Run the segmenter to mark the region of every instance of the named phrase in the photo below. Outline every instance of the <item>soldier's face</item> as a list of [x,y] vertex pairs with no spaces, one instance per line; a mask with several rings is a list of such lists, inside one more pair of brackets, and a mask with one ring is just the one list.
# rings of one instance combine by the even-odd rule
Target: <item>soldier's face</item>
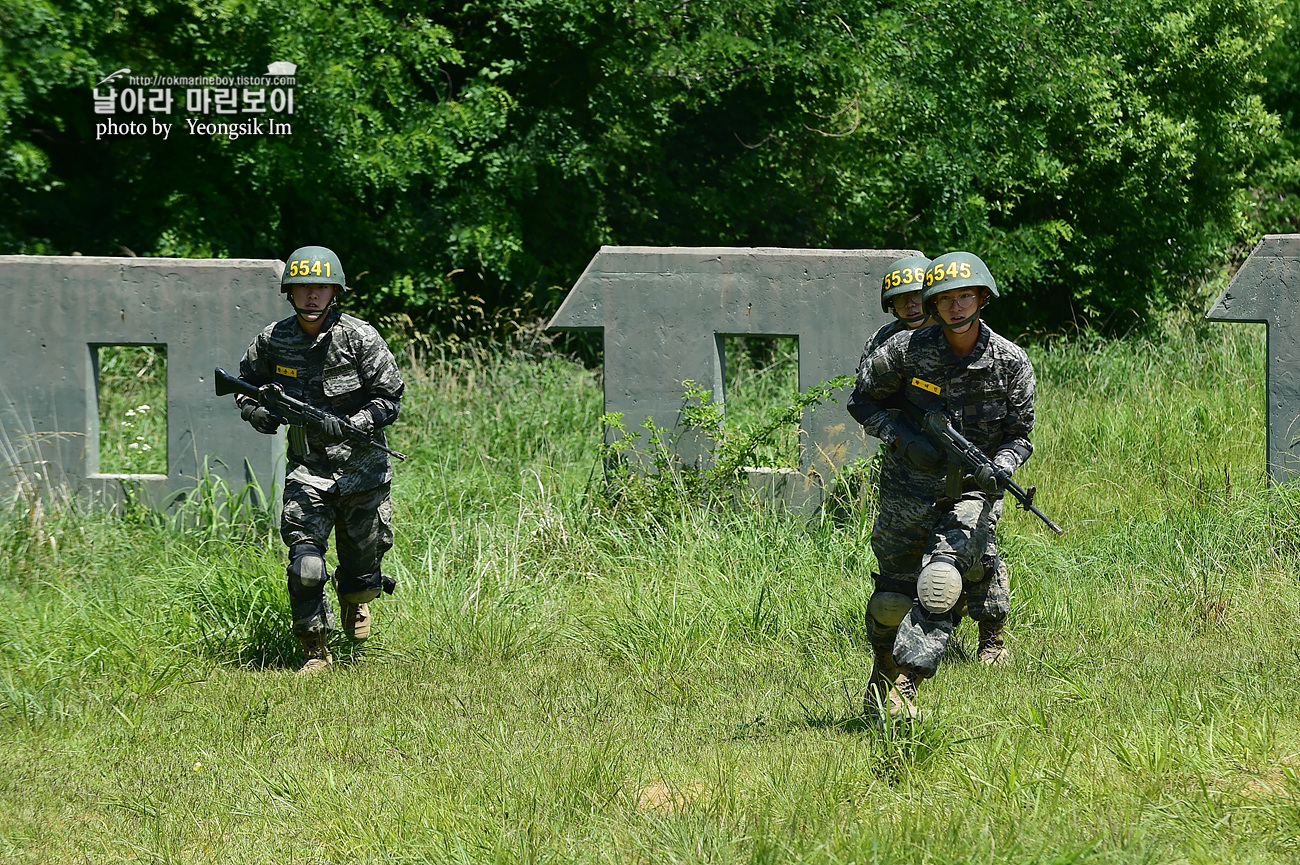
[[948,291],[944,291],[935,296],[936,306],[939,315],[947,325],[958,325],[976,316],[980,306],[988,292],[983,288],[959,288]]
[[923,319],[921,293],[919,290],[892,297],[892,303],[895,314],[911,326],[918,325]]
[[295,308],[302,310],[323,310],[327,308],[334,297],[338,287],[331,284],[295,284],[290,287],[290,292]]

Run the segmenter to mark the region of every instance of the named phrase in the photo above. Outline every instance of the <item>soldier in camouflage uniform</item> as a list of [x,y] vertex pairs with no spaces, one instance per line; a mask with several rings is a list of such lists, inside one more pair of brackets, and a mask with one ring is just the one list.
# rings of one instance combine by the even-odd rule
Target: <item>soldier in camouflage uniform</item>
[[923,309],[921,298],[925,273],[931,262],[925,256],[910,256],[898,260],[892,264],[882,280],[881,303],[883,311],[893,315],[895,320],[881,326],[865,344],[859,366],[872,353],[893,335],[934,323]]
[[[282,277],[282,293],[286,294],[296,314],[269,326],[257,335],[241,362],[240,378],[257,385],[278,384],[285,394],[328,412],[326,419],[305,427],[291,426],[280,535],[289,549],[287,576],[294,631],[307,657],[301,672],[312,673],[333,663],[326,639],[335,622],[324,588],[331,578],[324,559],[331,530],[335,532],[339,565],[332,576],[346,635],[357,642],[370,636],[369,603],[394,584],[380,572],[382,559],[393,543],[389,455],[375,448],[346,441],[339,419],[383,439],[382,428],[397,420],[404,385],[391,352],[374,327],[335,308],[336,293],[346,289],[341,262],[331,250],[321,247],[302,247],[292,254]],[[274,413],[248,396],[236,396],[243,418],[261,433],[274,434],[280,424]],[[263,387],[271,403],[275,392]]]
[[969,252],[953,252],[935,259],[926,271],[923,304],[940,326],[899,333],[885,341],[860,367],[850,410],[868,432],[889,444],[882,462],[880,511],[873,529],[872,544],[880,570],[868,608],[868,626],[877,661],[866,699],[869,707],[886,707],[891,715],[915,716],[914,696],[920,680],[933,676],[953,630],[956,610],[964,605],[979,625],[979,658],[993,665],[1006,659],[1001,629],[1009,610],[1009,574],[993,543],[993,533],[1002,509],[1002,492],[991,470],[973,474],[946,459],[908,417],[898,412],[903,400],[923,414],[935,408],[1009,475],[1032,454],[1034,374],[1024,350],[995,333],[980,318],[980,309],[999,292],[984,262]]
[[[881,309],[895,318],[878,328],[865,344],[858,366],[859,373],[870,356],[892,336],[932,324],[932,320],[924,310],[921,298],[925,274],[932,262],[924,256],[910,256],[895,261],[884,275],[881,288]],[[883,705],[901,672],[892,662],[892,631],[886,634],[873,627],[872,615],[867,614],[867,625],[871,634],[875,658],[866,696],[868,707]],[[873,464],[870,476],[871,484],[877,488],[877,501],[882,503],[889,492],[881,488],[879,468]],[[864,421],[855,391],[848,404],[848,410],[860,423]],[[873,574],[873,578],[879,580],[879,574]]]

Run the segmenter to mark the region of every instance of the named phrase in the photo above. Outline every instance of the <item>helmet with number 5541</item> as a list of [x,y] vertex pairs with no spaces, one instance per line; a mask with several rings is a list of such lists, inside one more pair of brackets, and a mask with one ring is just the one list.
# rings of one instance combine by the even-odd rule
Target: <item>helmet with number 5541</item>
[[338,256],[330,249],[319,246],[306,246],[295,250],[286,262],[281,281],[281,293],[288,293],[290,286],[297,284],[331,284],[346,290],[344,271]]

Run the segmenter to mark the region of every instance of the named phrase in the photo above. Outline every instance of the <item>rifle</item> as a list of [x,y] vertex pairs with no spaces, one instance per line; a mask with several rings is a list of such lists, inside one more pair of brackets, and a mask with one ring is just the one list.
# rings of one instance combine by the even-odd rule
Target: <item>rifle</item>
[[900,406],[910,419],[919,424],[923,432],[946,453],[949,460],[972,471],[984,465],[990,466],[1000,486],[1014,497],[1021,508],[1034,514],[1059,536],[1065,531],[1033,504],[1036,487],[1022,488],[1012,480],[1010,474],[1001,468],[953,427],[939,410],[933,409],[922,416],[920,410],[905,400],[899,400]]
[[[214,372],[216,395],[220,397],[234,393],[243,395],[255,400],[283,423],[304,425],[311,420],[320,420],[333,415],[287,395],[278,384],[273,383],[260,387],[230,374],[218,366]],[[401,460],[407,460],[405,455],[389,448],[364,431],[345,420],[339,419],[345,438],[354,443],[373,447]],[[274,396],[268,397],[264,390],[273,391]]]

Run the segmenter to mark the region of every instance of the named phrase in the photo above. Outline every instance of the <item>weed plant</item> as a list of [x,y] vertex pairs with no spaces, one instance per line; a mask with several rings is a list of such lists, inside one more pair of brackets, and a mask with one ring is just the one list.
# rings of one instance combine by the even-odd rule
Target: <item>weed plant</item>
[[922,724],[882,728],[860,714],[871,659],[861,620],[869,590],[871,506],[812,521],[763,509],[704,507],[682,495],[634,512],[617,509],[602,492],[601,384],[597,373],[563,357],[499,346],[425,355],[407,369],[408,393],[392,439],[412,459],[395,467],[396,546],[387,562],[400,588],[375,605],[375,635],[361,648],[337,641],[335,670],[300,680],[283,582],[284,552],[272,528],[227,510],[211,532],[55,510],[12,509],[0,525],[0,726],[0,860],[7,862],[953,862],[1294,862],[1300,854],[1300,689],[1296,673],[1300,495],[1265,485],[1263,355],[1261,328],[1170,323],[1160,338],[1129,342],[1055,341],[1030,348],[1039,381],[1035,456],[1020,476],[1067,533],[1058,539],[1029,515],[1008,506],[999,536],[1013,574],[1012,664],[992,670],[975,663],[969,623],[960,631],[937,677],[921,686]]

